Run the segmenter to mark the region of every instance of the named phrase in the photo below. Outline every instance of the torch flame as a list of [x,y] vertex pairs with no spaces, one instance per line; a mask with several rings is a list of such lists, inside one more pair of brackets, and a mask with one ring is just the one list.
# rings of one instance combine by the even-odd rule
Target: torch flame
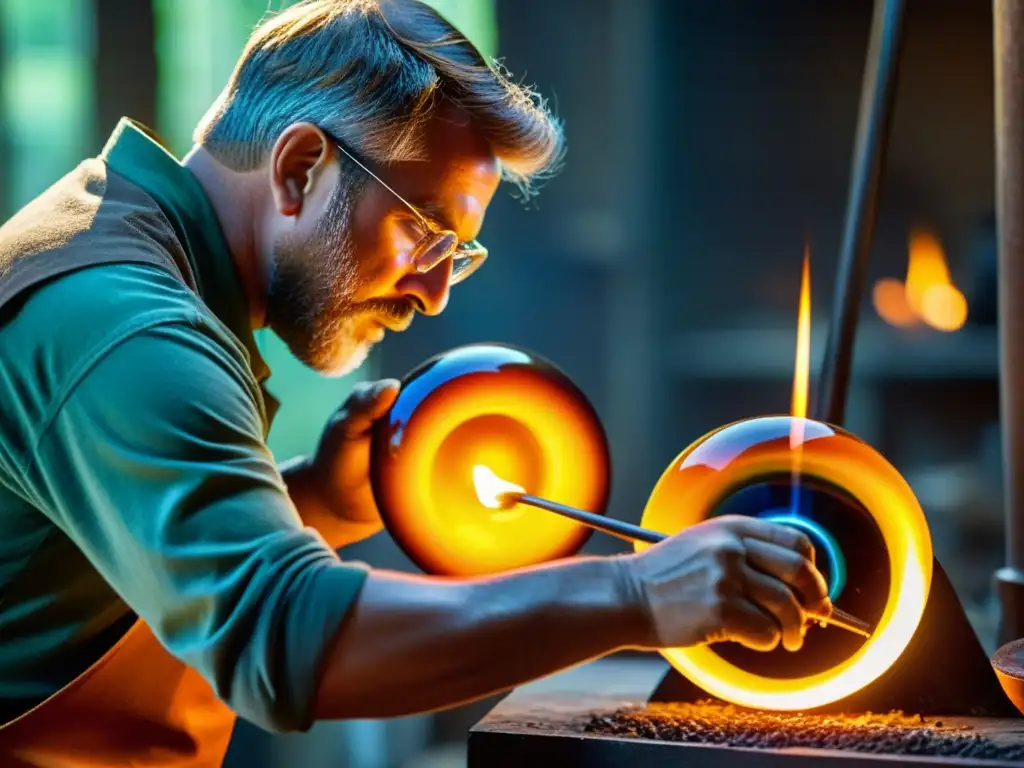
[[792,394],[791,411],[792,418],[791,422],[789,440],[792,459],[792,466],[790,511],[794,514],[799,514],[800,488],[800,477],[802,466],[802,447],[805,435],[809,384],[810,350],[810,322],[811,321],[809,247],[805,246],[798,317],[797,347]]
[[809,249],[805,247],[798,317],[797,347],[792,394],[791,413],[794,418],[790,436],[790,447],[794,448],[803,443],[804,433],[804,421],[807,415],[810,357],[810,323],[811,313]]
[[478,464],[473,467],[473,480],[476,493],[481,503],[486,507],[493,509],[501,509],[504,505],[501,497],[505,494],[512,493],[525,493],[525,489],[501,478],[485,465]]

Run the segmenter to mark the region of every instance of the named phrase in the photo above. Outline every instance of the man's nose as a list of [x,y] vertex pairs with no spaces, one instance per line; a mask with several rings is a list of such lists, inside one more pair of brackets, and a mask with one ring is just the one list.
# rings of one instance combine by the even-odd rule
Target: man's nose
[[399,282],[397,287],[402,294],[411,301],[419,312],[428,316],[434,316],[440,314],[445,308],[448,302],[452,269],[452,260],[448,258],[429,271],[422,273],[417,272],[404,276]]

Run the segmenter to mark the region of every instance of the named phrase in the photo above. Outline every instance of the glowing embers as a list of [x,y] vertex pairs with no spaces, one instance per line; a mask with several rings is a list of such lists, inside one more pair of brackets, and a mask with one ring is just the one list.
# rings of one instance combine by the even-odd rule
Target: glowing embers
[[[885,714],[827,715],[751,711],[711,702],[681,704],[654,704],[642,709],[631,708],[608,714],[596,714],[583,728],[589,734],[758,749],[824,749],[883,755],[880,765],[891,765],[891,756],[900,755],[951,757],[976,760],[981,759],[1007,761],[1024,759],[1024,747],[993,732],[979,732],[966,722],[907,715],[897,711]],[[814,758],[805,752],[803,758],[807,765],[814,765]],[[729,765],[728,758],[722,758],[722,765]]]
[[591,531],[576,522],[524,506],[503,510],[482,505],[474,486],[474,466],[483,465],[498,476],[534,494],[597,513],[605,512],[609,488],[609,453],[604,431],[589,401],[564,373],[543,359],[521,349],[499,344],[477,344],[451,350],[424,363],[407,376],[395,405],[374,433],[371,475],[376,500],[389,532],[413,561],[426,572],[445,575],[474,575],[494,573],[572,555],[584,544]]
[[[641,525],[665,533],[675,533],[712,516],[725,513],[764,515],[797,513],[820,525],[838,544],[845,562],[845,583],[834,604],[872,623],[875,628],[870,641],[829,629],[809,629],[804,652],[755,654],[727,645],[664,650],[665,657],[681,673],[710,694],[738,705],[764,709],[803,710],[837,701],[866,686],[892,665],[911,639],[921,618],[931,582],[932,554],[930,536],[922,510],[905,480],[880,454],[856,437],[821,422],[804,419],[802,444],[790,448],[793,417],[781,416],[744,420],[713,431],[681,453],[660,478],[645,508]],[[793,465],[799,460],[801,471],[796,507],[791,506]],[[838,582],[838,573],[826,573],[833,588]]]

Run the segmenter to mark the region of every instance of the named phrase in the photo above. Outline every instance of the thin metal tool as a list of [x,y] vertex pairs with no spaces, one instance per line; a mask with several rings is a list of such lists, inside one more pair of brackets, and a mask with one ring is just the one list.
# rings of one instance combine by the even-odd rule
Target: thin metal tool
[[[655,544],[666,539],[667,535],[622,521],[612,519],[545,499],[527,494],[515,492],[505,492],[498,497],[504,507],[522,504],[551,512],[574,520],[592,528],[629,541],[638,541],[650,544]],[[816,621],[840,628],[866,638],[871,638],[870,624],[834,607],[830,616],[809,615]]]

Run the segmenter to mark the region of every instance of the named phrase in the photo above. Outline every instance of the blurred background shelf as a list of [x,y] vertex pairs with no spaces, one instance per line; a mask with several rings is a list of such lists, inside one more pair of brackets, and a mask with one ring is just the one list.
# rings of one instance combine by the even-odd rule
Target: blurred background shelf
[[[857,381],[930,381],[946,379],[995,379],[998,375],[998,334],[996,329],[967,326],[951,333],[922,328],[904,331],[879,322],[866,321],[858,328],[853,375]],[[771,316],[742,318],[736,327],[675,333],[666,349],[670,370],[680,378],[703,381],[724,380],[792,380],[796,350],[796,316],[788,327]],[[827,322],[815,321],[811,331],[811,376],[820,371],[827,333]]]

